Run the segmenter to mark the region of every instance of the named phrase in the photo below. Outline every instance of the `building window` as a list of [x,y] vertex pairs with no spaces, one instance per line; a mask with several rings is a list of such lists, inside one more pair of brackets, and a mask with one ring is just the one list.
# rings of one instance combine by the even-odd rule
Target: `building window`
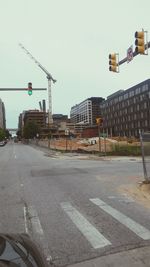
[[142,86],[142,92],[144,92],[148,90],[148,84],[146,84]]
[[129,97],[135,96],[134,95],[134,91],[130,91],[129,93]]
[[135,94],[139,94],[140,92],[140,87],[139,87],[135,89]]
[[127,92],[124,96],[124,99],[128,99],[128,94]]
[[141,112],[141,118],[145,117],[144,116],[143,112]]

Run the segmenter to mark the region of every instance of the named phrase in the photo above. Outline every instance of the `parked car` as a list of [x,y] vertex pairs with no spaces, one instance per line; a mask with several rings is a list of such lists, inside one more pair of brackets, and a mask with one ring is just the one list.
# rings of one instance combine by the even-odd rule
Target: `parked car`
[[6,142],[4,141],[0,141],[0,146],[5,146]]

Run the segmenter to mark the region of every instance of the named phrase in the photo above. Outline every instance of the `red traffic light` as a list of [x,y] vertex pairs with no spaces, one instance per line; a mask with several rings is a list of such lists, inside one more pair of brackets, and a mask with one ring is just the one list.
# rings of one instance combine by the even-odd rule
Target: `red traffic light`
[[28,84],[28,89],[32,89],[32,83],[30,81]]

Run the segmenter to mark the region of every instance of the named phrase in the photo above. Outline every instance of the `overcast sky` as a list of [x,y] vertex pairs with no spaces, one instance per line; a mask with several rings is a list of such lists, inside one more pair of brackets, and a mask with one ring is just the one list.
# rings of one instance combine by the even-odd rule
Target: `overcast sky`
[[[108,57],[109,53],[115,52],[119,53],[120,60],[126,57],[127,48],[135,43],[134,32],[143,29],[148,31],[150,36],[150,0],[143,1],[139,0],[134,1],[108,0],[103,1],[101,0],[0,0],[0,88],[23,88],[27,87],[28,82],[32,82],[33,87],[47,87],[47,81],[46,76],[36,64],[25,53],[17,44],[22,43],[30,52],[52,75],[58,81],[52,87],[52,107],[53,113],[60,113],[70,115],[70,110],[72,106],[79,103],[89,97],[95,96],[96,97],[100,96],[105,98],[116,91],[122,89],[127,89],[140,82],[150,78],[150,56],[137,55],[132,62],[124,64],[120,66],[120,73],[113,73],[109,71]],[[4,92],[0,91],[0,97],[4,102],[6,110],[7,128],[13,127],[17,127],[19,114],[24,110],[33,109],[39,109],[39,102],[43,99],[47,99],[47,91],[33,92],[33,96],[28,96],[27,92]]]

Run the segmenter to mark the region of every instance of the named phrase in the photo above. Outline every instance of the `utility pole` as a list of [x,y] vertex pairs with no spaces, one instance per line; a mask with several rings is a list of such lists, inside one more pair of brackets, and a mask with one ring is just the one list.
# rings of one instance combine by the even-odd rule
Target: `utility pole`
[[56,82],[55,78],[54,80],[52,76],[40,63],[41,62],[38,62],[26,48],[20,43],[19,45],[26,53],[39,67],[47,76],[46,77],[48,81],[48,104],[49,108],[48,113],[48,128],[49,126],[49,125],[53,123],[52,110],[52,103],[51,88],[51,82],[52,80],[54,84]]

